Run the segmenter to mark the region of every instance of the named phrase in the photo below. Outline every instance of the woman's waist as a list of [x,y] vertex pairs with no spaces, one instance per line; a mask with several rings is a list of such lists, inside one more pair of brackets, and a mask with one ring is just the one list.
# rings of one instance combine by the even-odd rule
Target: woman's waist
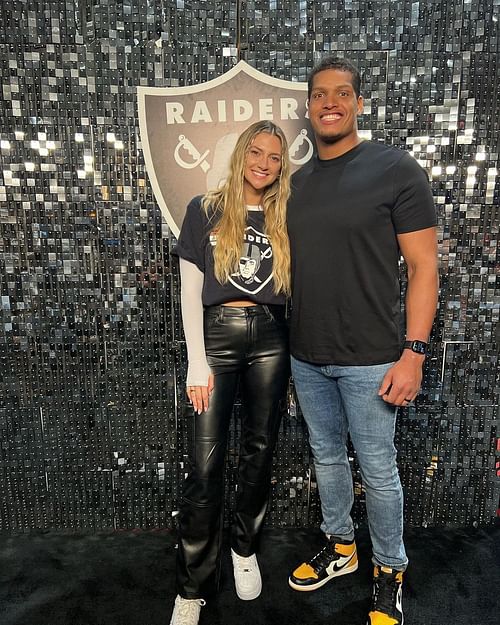
[[270,316],[274,318],[285,318],[286,308],[285,304],[260,304],[253,302],[242,300],[234,302],[232,301],[226,303],[206,306],[204,308],[205,315],[210,317],[216,315],[219,317],[239,317],[244,318],[262,315]]

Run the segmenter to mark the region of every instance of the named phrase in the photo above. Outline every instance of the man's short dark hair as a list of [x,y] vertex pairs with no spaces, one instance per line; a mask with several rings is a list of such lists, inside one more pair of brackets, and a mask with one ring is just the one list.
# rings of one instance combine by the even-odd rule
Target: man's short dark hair
[[360,96],[361,78],[359,71],[355,65],[347,59],[333,56],[329,56],[321,60],[311,71],[308,78],[308,100],[310,99],[314,78],[319,72],[331,69],[349,72],[352,77],[351,81],[357,98]]

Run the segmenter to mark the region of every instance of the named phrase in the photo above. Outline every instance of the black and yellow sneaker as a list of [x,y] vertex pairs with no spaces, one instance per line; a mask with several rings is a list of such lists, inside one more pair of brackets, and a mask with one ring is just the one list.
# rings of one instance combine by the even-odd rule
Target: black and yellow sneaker
[[335,577],[347,574],[357,570],[358,564],[356,546],[354,541],[349,542],[340,540],[333,537],[329,537],[324,548],[308,562],[304,562],[293,571],[289,578],[289,585],[294,589],[300,591],[312,591],[321,587]]
[[404,621],[402,609],[402,590],[403,572],[394,570],[390,568],[381,566],[375,566],[374,571],[374,577],[372,603],[372,608],[368,615],[367,625],[403,625]]

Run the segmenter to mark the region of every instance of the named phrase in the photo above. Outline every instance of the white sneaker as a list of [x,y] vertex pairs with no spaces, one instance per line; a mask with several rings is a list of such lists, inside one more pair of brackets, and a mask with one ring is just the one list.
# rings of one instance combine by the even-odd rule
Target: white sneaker
[[177,595],[171,620],[169,625],[198,625],[201,607],[207,605],[204,599],[194,599],[193,600],[182,598],[181,596]]
[[236,592],[238,597],[243,600],[252,600],[256,598],[260,595],[262,588],[262,581],[257,559],[255,554],[248,557],[239,556],[231,549]]

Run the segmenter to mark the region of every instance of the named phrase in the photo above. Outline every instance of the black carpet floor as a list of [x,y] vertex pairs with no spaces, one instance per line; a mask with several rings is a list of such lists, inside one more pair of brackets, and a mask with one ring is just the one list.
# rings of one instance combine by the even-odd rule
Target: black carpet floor
[[[168,625],[174,598],[175,536],[167,531],[151,532],[119,532],[95,535],[52,532],[0,537],[0,625]],[[366,529],[361,529],[357,536],[360,566],[357,572],[334,580],[318,591],[311,593],[298,593],[287,587],[288,570],[321,547],[319,532],[311,530],[267,530],[262,540],[260,560],[264,586],[262,596],[251,602],[240,601],[235,595],[228,548],[225,548],[220,593],[202,609],[200,625],[365,625],[371,590],[370,544]],[[406,574],[404,595],[405,625],[500,625],[500,527],[475,530],[409,528],[406,533],[406,545],[411,564]]]

